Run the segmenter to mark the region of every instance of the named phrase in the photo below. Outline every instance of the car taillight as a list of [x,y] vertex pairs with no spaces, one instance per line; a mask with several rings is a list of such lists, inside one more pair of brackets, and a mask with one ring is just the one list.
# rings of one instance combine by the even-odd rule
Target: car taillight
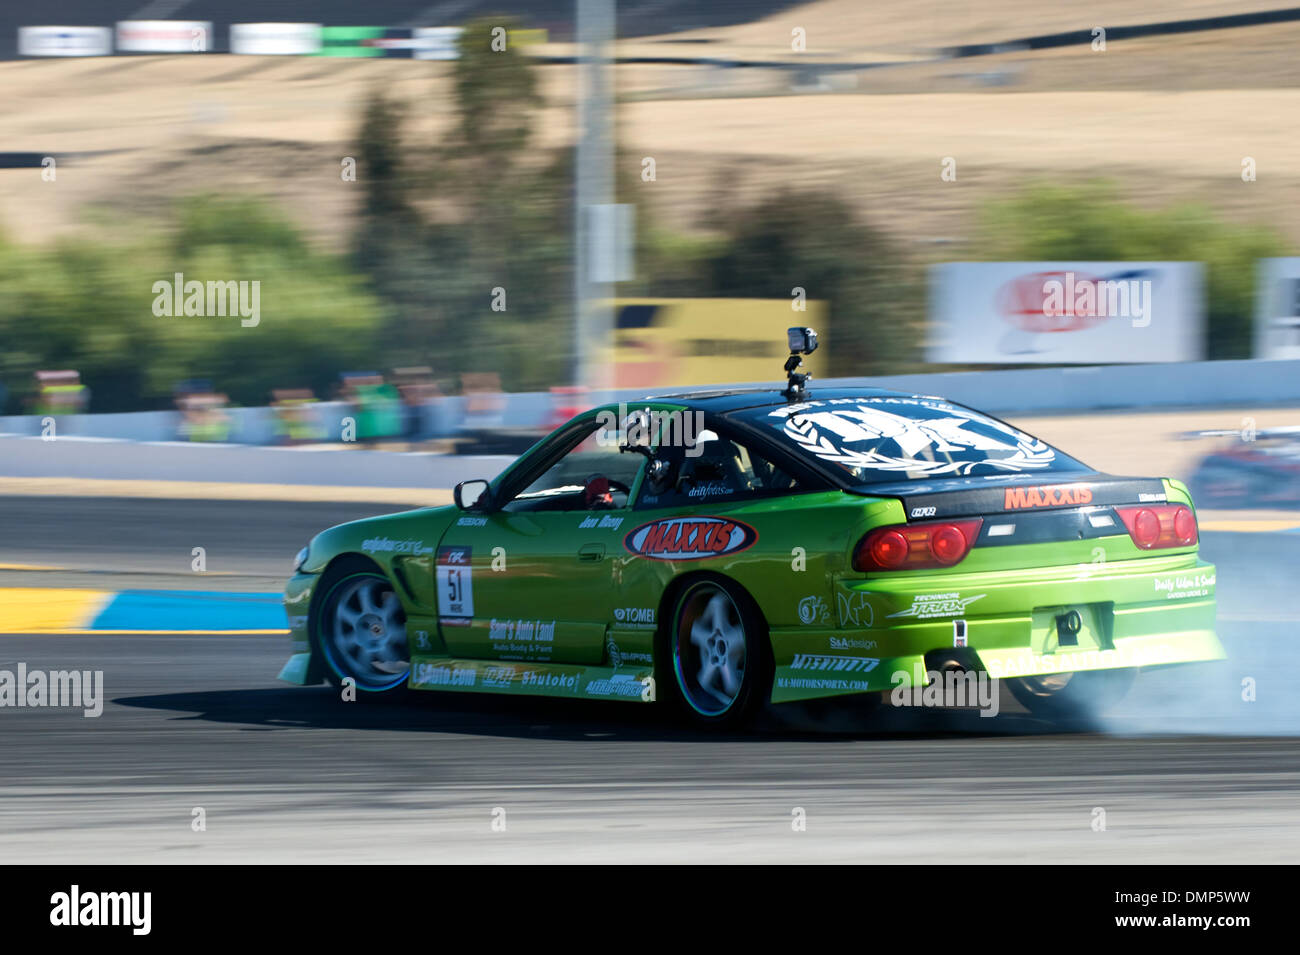
[[853,565],[857,571],[905,570],[946,567],[957,564],[967,555],[978,535],[983,522],[982,517],[964,520],[920,523],[877,528],[863,537],[855,549]]
[[1179,504],[1172,504],[1117,507],[1116,511],[1125,525],[1133,541],[1140,549],[1148,550],[1195,545],[1198,540],[1198,530],[1195,515],[1188,506]]

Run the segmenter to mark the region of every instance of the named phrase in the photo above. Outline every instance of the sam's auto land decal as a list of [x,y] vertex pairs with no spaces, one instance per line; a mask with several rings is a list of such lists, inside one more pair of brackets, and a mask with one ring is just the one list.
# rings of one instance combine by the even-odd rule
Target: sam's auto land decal
[[915,617],[919,619],[929,619],[956,616],[964,612],[966,607],[987,595],[981,594],[963,598],[959,593],[939,593],[937,594],[915,595],[911,606],[904,610],[888,615],[890,618],[905,617]]
[[758,532],[752,527],[739,521],[712,516],[698,516],[656,520],[642,525],[629,532],[624,539],[624,546],[630,552],[653,560],[680,561],[706,559],[737,553],[750,547],[758,540]]
[[554,644],[556,621],[513,619],[498,620],[494,618],[489,621],[488,637],[494,652],[503,658],[533,661],[545,661],[551,657]]
[[439,547],[436,568],[436,582],[438,593],[438,608],[440,621],[443,625],[468,626],[473,615],[473,601],[471,548],[466,546]]

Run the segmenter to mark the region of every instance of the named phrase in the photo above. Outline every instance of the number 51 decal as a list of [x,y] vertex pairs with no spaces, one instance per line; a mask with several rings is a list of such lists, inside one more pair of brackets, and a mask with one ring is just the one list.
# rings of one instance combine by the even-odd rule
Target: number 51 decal
[[439,616],[443,625],[468,625],[473,615],[471,547],[440,547],[437,558],[436,577]]

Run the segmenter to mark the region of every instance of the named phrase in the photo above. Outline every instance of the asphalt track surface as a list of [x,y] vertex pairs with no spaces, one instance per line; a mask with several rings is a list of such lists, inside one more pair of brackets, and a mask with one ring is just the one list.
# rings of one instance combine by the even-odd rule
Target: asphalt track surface
[[[1234,656],[1226,663],[1144,675],[1137,690],[1107,723],[1052,727],[1007,704],[996,718],[967,712],[849,706],[823,711],[796,707],[767,714],[761,733],[727,736],[696,733],[640,705],[425,694],[394,703],[343,703],[329,687],[295,688],[274,681],[286,654],[285,638],[258,636],[0,636],[0,668],[103,670],[105,706],[99,719],[62,709],[0,708],[0,859],[31,862],[444,861],[796,861],[959,864],[1009,862],[1295,862],[1300,841],[1300,758],[1290,643],[1298,618],[1292,580],[1300,534],[1207,535],[1202,550],[1219,561],[1220,629]],[[168,579],[174,551],[203,536],[211,553],[270,578],[310,533],[329,523],[384,509],[359,505],[275,505],[268,511],[233,502],[0,500],[0,562],[82,561]],[[1243,674],[1258,681],[1258,703],[1236,702]],[[807,831],[792,830],[796,809],[806,812]],[[207,829],[191,828],[201,806]]]

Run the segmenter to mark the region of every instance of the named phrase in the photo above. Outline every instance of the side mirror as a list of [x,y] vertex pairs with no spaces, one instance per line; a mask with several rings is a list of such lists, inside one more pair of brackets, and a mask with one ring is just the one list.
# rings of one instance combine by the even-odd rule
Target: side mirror
[[488,510],[492,504],[489,482],[480,478],[458,483],[454,489],[454,500],[457,507],[462,510]]

